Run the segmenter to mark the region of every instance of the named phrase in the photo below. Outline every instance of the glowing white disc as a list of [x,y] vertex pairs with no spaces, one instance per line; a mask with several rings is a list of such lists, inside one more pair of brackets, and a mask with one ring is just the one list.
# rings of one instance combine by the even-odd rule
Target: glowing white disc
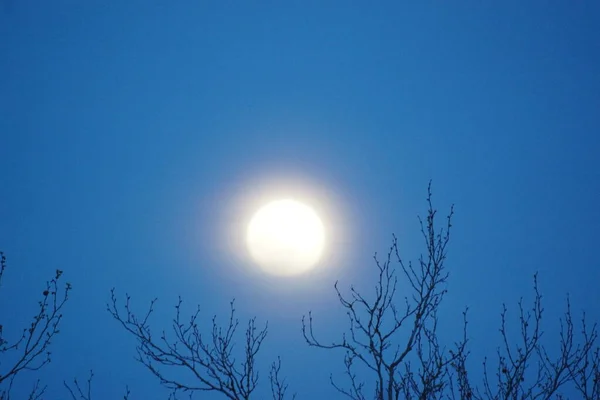
[[313,268],[319,260],[323,251],[325,239],[323,223],[313,209],[297,201],[286,199],[271,202],[258,210],[252,218],[248,226],[246,239],[248,249],[252,257],[261,268],[269,273],[277,275],[293,275],[300,274]]

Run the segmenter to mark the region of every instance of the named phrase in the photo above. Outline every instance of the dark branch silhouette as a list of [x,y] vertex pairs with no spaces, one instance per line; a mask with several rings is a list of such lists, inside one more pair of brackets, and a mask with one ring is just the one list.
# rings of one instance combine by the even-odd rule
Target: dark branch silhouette
[[[40,369],[51,361],[50,345],[55,335],[59,333],[59,326],[62,319],[62,309],[68,299],[71,288],[70,283],[66,283],[63,290],[59,289],[59,281],[63,272],[56,269],[55,277],[47,283],[45,288],[42,292],[42,299],[38,301],[39,310],[33,317],[29,327],[23,329],[18,338],[12,341],[6,338],[4,331],[4,326],[0,324],[0,400],[9,400],[15,378],[24,371],[35,371]],[[46,388],[36,381],[28,398],[30,400],[40,399],[44,393]],[[6,268],[6,256],[0,251],[0,283]],[[4,361],[6,357],[10,357],[9,362]]]
[[[256,357],[267,335],[267,326],[261,329],[257,327],[255,318],[250,319],[245,331],[245,338],[241,361],[237,361],[235,349],[235,338],[239,322],[235,317],[234,301],[230,305],[230,313],[227,324],[223,327],[218,325],[216,315],[212,320],[212,329],[209,335],[202,335],[202,325],[198,319],[200,311],[199,307],[186,323],[181,318],[181,297],[175,307],[176,315],[172,322],[172,339],[163,331],[158,338],[152,334],[149,324],[149,319],[154,309],[155,298],[151,303],[148,311],[140,318],[132,312],[130,305],[130,296],[126,295],[123,315],[119,310],[114,288],[111,293],[111,303],[107,306],[108,310],[123,327],[137,339],[137,360],[141,363],[166,387],[172,390],[173,395],[178,392],[190,393],[206,391],[217,392],[232,400],[250,399],[258,384],[259,375],[256,363]],[[280,362],[272,366],[270,377],[274,398],[283,399],[288,386],[279,378]],[[189,378],[184,380],[180,376],[174,377],[172,373],[173,368],[187,372]]]
[[[93,371],[91,371],[87,380],[85,388],[82,388],[80,384],[77,379],[73,379],[73,388],[63,380],[63,383],[67,390],[72,400],[92,400],[92,381],[94,376]],[[129,388],[127,386],[124,397],[123,395],[123,400],[129,400],[130,392]]]
[[[448,276],[444,266],[447,245],[449,241],[453,207],[447,219],[446,228],[436,233],[434,223],[436,214],[431,201],[431,190],[429,186],[427,200],[429,208],[425,224],[421,219],[421,231],[426,243],[427,256],[420,258],[416,268],[410,261],[407,265],[400,256],[395,235],[384,263],[374,256],[378,274],[374,297],[371,301],[352,286],[349,297],[341,294],[336,281],[335,288],[340,304],[345,308],[349,319],[348,332],[343,334],[341,340],[327,344],[315,338],[312,313],[302,320],[302,332],[307,343],[311,346],[326,349],[341,349],[345,352],[344,363],[349,385],[345,387],[340,385],[331,377],[331,383],[339,392],[352,399],[360,400],[371,398],[365,392],[365,377],[359,378],[354,370],[355,363],[359,362],[370,370],[375,379],[374,398],[379,399],[418,398],[433,398],[447,386],[448,366],[459,356],[445,352],[437,340],[437,310],[446,292],[445,286]],[[397,261],[412,291],[412,296],[404,298],[404,304],[400,306],[397,297],[398,278],[392,260]],[[414,357],[409,357],[416,351],[419,367],[417,371],[413,365]],[[459,352],[465,345],[459,344]]]
[[[463,336],[451,349],[443,346],[438,335],[438,310],[444,296],[448,274],[444,266],[453,213],[451,206],[445,227],[437,232],[435,224],[436,210],[432,207],[430,183],[427,197],[428,211],[426,221],[419,219],[426,246],[426,255],[420,257],[417,267],[405,264],[400,256],[395,235],[384,263],[375,256],[377,275],[374,297],[368,298],[352,286],[348,296],[341,294],[337,282],[334,286],[340,303],[348,316],[348,327],[339,340],[329,343],[316,339],[314,331],[314,321],[311,313],[302,319],[302,332],[307,343],[311,346],[328,350],[341,349],[344,353],[344,366],[347,385],[340,385],[331,375],[330,380],[335,389],[352,400],[433,399],[472,399],[501,400],[563,398],[560,390],[570,382],[585,400],[600,400],[600,352],[596,344],[598,334],[595,326],[587,328],[584,314],[582,321],[581,335],[576,336],[569,298],[560,326],[558,345],[549,347],[541,340],[543,333],[541,324],[543,311],[536,274],[534,278],[534,303],[530,311],[525,310],[522,300],[518,302],[519,338],[513,344],[507,330],[507,306],[502,307],[500,329],[502,344],[497,351],[496,379],[490,377],[487,358],[483,363],[483,380],[481,388],[473,386],[468,366],[467,310],[463,314]],[[399,301],[396,291],[398,280],[393,260],[411,289],[411,295]],[[357,372],[357,364],[366,367],[367,374]],[[368,384],[373,386],[371,395],[366,394]],[[557,349],[556,355],[552,356],[551,348]]]
[[[474,364],[470,359],[467,310],[462,313],[462,336],[455,341],[441,337],[438,325],[440,309],[449,276],[445,264],[454,210],[452,206],[442,229],[435,228],[437,211],[433,208],[430,183],[427,198],[428,207],[426,220],[419,219],[425,250],[416,263],[406,262],[400,257],[396,236],[383,261],[375,254],[375,293],[365,294],[351,286],[348,294],[343,294],[336,281],[334,286],[338,300],[348,316],[348,326],[338,339],[327,343],[317,338],[312,312],[302,319],[302,334],[310,346],[327,350],[342,350],[345,383],[330,375],[330,383],[343,396],[355,400],[439,400],[513,400],[564,399],[568,388],[584,400],[600,400],[600,353],[597,324],[588,324],[584,313],[579,324],[574,321],[568,296],[556,338],[547,335],[542,324],[544,311],[536,273],[533,278],[533,301],[528,307],[519,299],[514,319],[518,322],[511,327],[508,307],[503,305],[500,313],[499,330],[501,341],[492,360],[488,358]],[[200,321],[200,307],[188,318],[181,317],[182,299],[177,302],[169,333],[152,334],[149,321],[156,302],[154,298],[145,314],[137,315],[131,309],[129,294],[120,308],[113,288],[107,310],[137,342],[137,359],[162,385],[171,390],[169,400],[176,400],[179,394],[190,398],[197,392],[215,392],[231,400],[254,399],[259,380],[257,357],[267,336],[267,325],[259,328],[254,317],[249,320],[242,335],[239,331],[233,300],[225,324],[217,323],[217,316],[206,324]],[[0,400],[9,400],[15,378],[25,371],[37,371],[51,361],[49,348],[62,319],[62,309],[69,297],[70,283],[58,288],[63,271],[57,270],[54,278],[47,283],[39,303],[39,310],[28,326],[11,341],[4,335],[5,329],[0,323]],[[281,361],[279,357],[271,364],[268,376],[273,400],[295,399],[296,395],[288,395],[288,385],[281,375]],[[92,380],[94,376],[92,371],[86,382],[63,383],[71,400],[92,400]],[[43,399],[47,388],[37,380],[26,398],[32,400]],[[6,259],[0,251],[0,286],[6,269]],[[407,293],[402,299],[398,292],[400,278]],[[123,400],[129,400],[130,393],[127,387]],[[515,327],[517,335],[510,333]]]
[[[288,389],[288,385],[285,380],[285,379],[280,377],[281,364],[281,360],[278,356],[278,360],[272,364],[269,376],[271,387],[271,391],[273,396],[273,400],[284,400]],[[292,400],[296,398],[296,394],[292,395]]]
[[[582,341],[577,344],[570,302],[567,297],[566,310],[561,318],[558,344],[552,347],[558,349],[558,354],[553,357],[545,344],[541,340],[544,334],[541,324],[543,315],[542,296],[538,290],[537,273],[534,277],[534,301],[530,310],[525,309],[522,298],[518,303],[519,319],[519,340],[516,344],[510,342],[507,330],[507,308],[504,304],[501,316],[500,332],[502,339],[502,346],[497,349],[497,363],[494,384],[488,372],[488,362],[486,358],[483,363],[484,372],[483,390],[476,389],[474,399],[540,399],[563,398],[560,389],[569,382],[576,384],[590,379],[586,374],[586,361],[594,351],[597,334],[596,325],[588,330],[584,315],[582,327]],[[583,386],[577,388],[586,400],[598,400],[597,392],[587,392]]]

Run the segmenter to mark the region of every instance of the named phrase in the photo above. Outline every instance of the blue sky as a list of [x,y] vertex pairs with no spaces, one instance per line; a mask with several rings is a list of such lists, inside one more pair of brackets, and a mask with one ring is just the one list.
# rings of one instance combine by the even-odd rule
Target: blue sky
[[[462,308],[469,305],[474,356],[492,355],[499,341],[497,330],[502,301],[514,307],[519,297],[531,298],[532,273],[539,270],[549,334],[555,334],[566,293],[570,293],[575,311],[586,309],[591,320],[600,320],[599,265],[596,252],[600,191],[600,74],[600,4],[593,2],[368,2],[25,1],[12,0],[0,16],[0,245],[10,262],[0,293],[0,309],[5,330],[28,323],[43,284],[59,267],[74,287],[61,330],[53,346],[53,363],[38,375],[49,384],[48,399],[66,398],[60,382],[95,371],[96,398],[117,398],[128,383],[135,398],[163,398],[156,380],[133,360],[135,344],[104,309],[112,287],[132,295],[135,308],[143,312],[152,298],[160,298],[153,326],[166,329],[179,294],[191,308],[200,303],[207,324],[214,313],[222,316],[235,296],[241,321],[255,315],[271,329],[262,354],[264,390],[267,364],[279,354],[291,388],[302,398],[337,398],[328,381],[329,372],[342,376],[342,355],[308,348],[301,337],[300,317],[312,309],[325,339],[339,333],[344,316],[336,300],[332,282],[368,284],[374,277],[373,253],[386,251],[395,232],[405,258],[416,259],[422,250],[417,215],[424,214],[427,183],[432,178],[435,204],[444,214],[454,202],[456,210],[448,263],[451,276],[442,318],[449,335],[459,333]],[[332,233],[324,263],[311,274],[293,280],[265,276],[249,263],[238,242],[255,199],[285,191],[314,201]],[[34,375],[22,375],[24,390]]]

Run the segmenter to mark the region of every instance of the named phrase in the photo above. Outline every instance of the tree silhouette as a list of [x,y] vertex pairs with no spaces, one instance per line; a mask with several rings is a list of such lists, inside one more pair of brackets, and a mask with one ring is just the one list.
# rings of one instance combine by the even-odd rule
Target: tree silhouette
[[[433,206],[430,182],[427,198],[427,218],[419,220],[426,250],[414,264],[401,258],[395,235],[384,259],[374,256],[375,293],[364,293],[352,286],[345,295],[336,281],[334,287],[338,300],[348,316],[348,327],[337,340],[327,342],[317,338],[316,321],[310,311],[302,320],[301,330],[307,345],[325,350],[342,352],[345,384],[331,374],[330,382],[341,395],[354,400],[442,399],[481,400],[507,400],[564,399],[567,387],[584,400],[600,400],[600,351],[596,324],[590,325],[584,313],[579,323],[575,323],[568,296],[556,338],[547,338],[542,324],[544,314],[537,273],[533,278],[533,302],[527,307],[521,298],[516,305],[517,337],[510,335],[509,310],[505,304],[500,313],[499,329],[501,340],[494,357],[473,363],[470,358],[467,310],[462,313],[462,334],[456,341],[441,336],[438,327],[440,306],[444,298],[449,274],[445,266],[454,210],[452,206],[442,229],[436,229],[437,213]],[[169,332],[152,333],[149,322],[157,299],[152,300],[147,311],[140,315],[133,313],[129,294],[120,306],[113,288],[107,310],[137,342],[137,359],[162,385],[171,390],[169,400],[181,395],[191,398],[197,392],[216,392],[231,400],[254,400],[259,382],[257,356],[267,336],[267,325],[258,326],[255,318],[250,318],[241,336],[233,300],[224,325],[215,317],[205,322],[200,319],[200,307],[187,318],[181,316],[182,301],[179,297]],[[15,378],[25,371],[37,371],[51,361],[50,346],[62,319],[62,310],[69,297],[71,284],[59,285],[63,271],[57,270],[42,292],[38,311],[27,328],[10,341],[4,334],[5,328],[0,323],[0,400],[9,400]],[[287,384],[281,375],[281,358],[271,364],[268,376],[273,400],[283,400],[290,397]],[[92,371],[84,385],[76,379],[64,385],[71,400],[92,400]],[[42,399],[46,389],[38,379],[31,390],[27,400]],[[0,286],[6,267],[6,257],[0,251]],[[409,293],[400,299],[399,283],[408,288]],[[130,393],[128,387],[123,399],[128,400]],[[240,340],[243,344],[240,349],[236,345]]]
[[[351,286],[349,295],[343,295],[335,282],[334,286],[339,301],[348,316],[348,328],[337,341],[323,342],[315,337],[312,313],[302,319],[302,332],[308,345],[327,350],[342,350],[347,384],[341,385],[330,376],[331,384],[342,394],[354,400],[431,399],[541,399],[562,398],[559,391],[565,384],[572,383],[585,400],[599,400],[599,351],[596,345],[597,334],[596,325],[588,329],[584,314],[578,343],[568,298],[559,333],[558,354],[552,357],[548,348],[540,340],[543,333],[541,325],[543,310],[536,275],[534,279],[535,300],[531,310],[526,311],[521,300],[519,306],[520,343],[511,343],[506,328],[507,307],[501,313],[500,331],[503,343],[497,350],[496,382],[488,374],[488,359],[483,360],[483,381],[480,387],[472,385],[467,364],[468,355],[467,310],[463,314],[463,337],[450,348],[441,345],[437,328],[439,307],[445,294],[448,275],[444,264],[452,225],[453,207],[451,207],[444,229],[436,230],[436,211],[433,207],[430,182],[427,199],[428,209],[426,221],[419,220],[427,254],[420,256],[417,266],[406,262],[400,257],[395,236],[385,261],[381,262],[376,255],[377,279],[373,298],[369,298]],[[397,290],[398,278],[396,264],[413,294],[398,300]],[[361,376],[357,371],[357,363],[369,373]]]
[[[67,390],[72,400],[92,400],[92,381],[94,376],[93,371],[90,371],[85,387],[83,388],[78,380],[76,379],[73,380],[73,388],[65,380],[63,383]],[[126,386],[125,395],[123,396],[123,400],[129,400],[130,392],[129,388]]]
[[[212,391],[220,393],[232,400],[249,400],[258,385],[259,374],[256,362],[256,357],[267,335],[267,326],[257,328],[255,317],[249,320],[245,332],[244,350],[241,355],[241,361],[236,362],[236,354],[234,350],[236,334],[240,322],[235,317],[234,300],[230,304],[230,312],[227,325],[223,326],[218,325],[216,315],[212,319],[212,328],[210,334],[205,336],[202,331],[204,326],[199,320],[200,306],[187,322],[183,321],[181,315],[182,300],[179,298],[171,328],[174,338],[169,338],[164,330],[158,337],[152,334],[149,324],[149,319],[154,309],[156,298],[151,302],[148,311],[139,318],[130,308],[130,296],[126,295],[123,314],[119,309],[114,288],[111,292],[111,302],[107,306],[109,312],[137,341],[137,360],[141,363],[166,387],[172,390],[171,395],[174,399],[179,391],[191,395],[196,392]],[[288,386],[280,377],[280,359],[272,364],[269,376],[271,384],[273,400],[284,400]],[[172,375],[173,367],[188,373],[190,378],[185,380]]]
[[[340,340],[326,344],[315,338],[312,313],[302,319],[302,332],[307,343],[311,346],[326,349],[340,349],[344,351],[344,367],[350,385],[343,387],[330,377],[331,383],[339,392],[350,398],[363,400],[371,397],[366,392],[365,377],[359,377],[355,372],[356,362],[360,363],[375,375],[374,399],[420,398],[427,399],[444,390],[448,383],[449,367],[465,350],[466,336],[453,353],[445,352],[438,342],[437,331],[437,311],[446,291],[444,286],[449,276],[444,266],[453,212],[452,207],[448,216],[446,229],[436,233],[434,225],[435,212],[431,202],[431,191],[429,187],[428,203],[429,209],[426,223],[421,222],[421,231],[427,244],[427,257],[420,257],[418,267],[405,263],[400,256],[395,235],[385,261],[381,262],[375,254],[374,258],[378,273],[374,299],[370,300],[352,286],[349,296],[344,296],[338,288],[338,282],[334,285],[338,299],[348,316],[349,331],[343,334]],[[405,297],[403,304],[398,304],[397,293],[398,277],[392,261],[394,256],[412,290],[411,298]],[[416,351],[419,366],[416,371],[411,357]],[[404,341],[397,340],[405,330],[407,335]]]
[[[14,340],[9,340],[5,334],[5,327],[0,324],[0,400],[9,400],[15,379],[19,375],[24,371],[35,371],[40,369],[51,361],[50,345],[55,335],[59,333],[59,326],[62,319],[62,309],[69,298],[69,293],[72,286],[67,282],[62,290],[59,290],[59,282],[63,272],[57,269],[54,278],[47,282],[45,288],[42,292],[42,299],[38,301],[39,310],[33,317],[29,327],[23,328],[21,334]],[[29,395],[28,400],[41,399],[46,389],[38,380],[34,385]],[[4,253],[0,251],[0,285],[7,265]]]

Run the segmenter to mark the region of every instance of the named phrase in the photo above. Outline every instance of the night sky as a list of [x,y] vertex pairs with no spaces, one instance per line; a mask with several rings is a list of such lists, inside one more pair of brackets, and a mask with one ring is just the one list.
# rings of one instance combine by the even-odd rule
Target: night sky
[[[507,303],[510,323],[517,323],[517,299],[532,300],[533,274],[538,270],[548,339],[556,340],[567,293],[578,321],[584,308],[590,321],[600,321],[598,234],[600,207],[600,2],[489,1],[485,2],[231,1],[76,1],[4,0],[0,20],[0,247],[9,262],[0,289],[0,315],[5,337],[15,338],[35,313],[45,284],[59,268],[73,287],[58,337],[52,342],[52,362],[39,372],[25,372],[15,381],[14,398],[24,396],[38,377],[49,386],[43,399],[67,399],[62,380],[83,379],[94,369],[94,399],[120,399],[127,384],[133,399],[163,399],[169,392],[135,359],[135,342],[105,309],[113,286],[120,302],[129,292],[134,310],[143,313],[155,296],[159,299],[150,325],[158,332],[169,328],[179,294],[187,316],[199,305],[208,330],[213,314],[224,322],[233,297],[242,328],[253,315],[259,325],[269,322],[269,334],[259,355],[260,383],[256,398],[269,398],[268,366],[281,355],[283,374],[299,399],[342,399],[329,384],[330,372],[343,383],[343,353],[307,347],[301,332],[301,317],[312,310],[319,338],[327,342],[340,337],[347,321],[332,286],[337,279],[344,293],[352,283],[371,296],[376,276],[373,253],[386,253],[395,232],[403,258],[416,261],[424,249],[417,217],[426,215],[427,184],[432,180],[433,200],[442,224],[452,204],[456,206],[447,262],[450,280],[440,316],[441,336],[447,344],[460,338],[463,308],[469,307],[469,331],[474,369],[501,344],[498,328],[503,301]],[[326,225],[327,249],[316,269],[299,277],[268,276],[251,262],[243,242],[247,222],[262,200],[290,195],[314,206]],[[216,394],[204,393],[194,398],[222,398]]]

